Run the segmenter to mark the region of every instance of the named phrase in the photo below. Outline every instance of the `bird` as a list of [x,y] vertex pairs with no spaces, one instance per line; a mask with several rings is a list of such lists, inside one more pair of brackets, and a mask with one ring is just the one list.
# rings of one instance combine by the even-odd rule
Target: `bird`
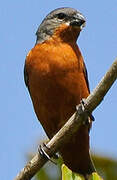
[[[73,114],[76,110],[76,106],[80,103],[83,98],[87,98],[90,93],[87,70],[80,50],[77,44],[77,40],[82,30],[86,23],[86,20],[82,13],[77,10],[73,8],[67,7],[63,7],[54,10],[47,15],[39,26],[36,34],[37,38],[34,46],[29,52],[26,57],[24,68],[24,79],[30,95],[36,115],[47,135],[51,139],[69,119]],[[79,130],[71,137],[70,141],[65,143],[60,149],[59,152],[61,155],[65,164],[73,171],[85,175],[90,174],[95,171],[92,162],[90,154],[90,145],[89,130],[93,121],[89,121],[88,125],[84,124],[80,126]]]

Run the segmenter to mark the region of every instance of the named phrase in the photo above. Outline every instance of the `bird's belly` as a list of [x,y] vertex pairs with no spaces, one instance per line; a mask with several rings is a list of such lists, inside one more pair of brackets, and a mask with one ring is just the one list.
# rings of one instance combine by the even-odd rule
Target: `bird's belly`
[[79,104],[81,99],[87,97],[88,95],[88,90],[82,73],[79,73],[77,70],[72,72],[70,71],[64,72],[60,72],[53,75],[53,73],[48,73],[44,75],[38,77],[35,77],[36,75],[38,76],[38,73],[34,76],[32,76],[32,78],[30,82],[34,83],[30,85],[30,92],[32,99],[34,108],[37,116],[47,134],[50,138],[59,130],[72,115],[75,111],[76,109],[76,105]]

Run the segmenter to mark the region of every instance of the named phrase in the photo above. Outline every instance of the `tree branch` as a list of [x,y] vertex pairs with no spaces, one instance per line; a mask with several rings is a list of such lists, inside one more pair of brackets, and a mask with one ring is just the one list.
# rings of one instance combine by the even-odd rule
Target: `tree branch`
[[[52,139],[48,142],[47,146],[48,148],[43,147],[46,152],[50,157],[54,155],[64,143],[65,142],[69,141],[69,140],[76,131],[78,131],[78,130],[80,126],[84,121],[83,115],[78,113],[78,111],[77,110],[67,122]],[[92,113],[93,110],[99,105],[110,88],[114,82],[117,78],[117,58],[108,71],[102,79],[98,85],[93,91],[87,98],[84,107],[85,107],[85,111]],[[30,180],[39,170],[47,161],[47,160],[38,153],[37,153],[31,161],[27,163],[27,164],[20,172],[14,180]],[[79,109],[81,108],[81,105],[78,105]]]

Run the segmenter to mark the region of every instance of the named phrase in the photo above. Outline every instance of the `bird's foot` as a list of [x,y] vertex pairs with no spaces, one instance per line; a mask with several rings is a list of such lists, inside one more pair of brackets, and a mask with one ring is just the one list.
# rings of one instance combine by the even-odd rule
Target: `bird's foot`
[[[86,121],[83,123],[87,125],[91,123],[91,121],[94,121],[95,119],[93,115],[85,109],[86,99],[83,98],[80,103],[80,105],[78,105],[77,104],[76,109],[79,115],[82,115],[83,113],[83,115],[86,120]],[[88,117],[88,118],[87,119],[87,117]]]
[[[39,145],[38,150],[38,151],[40,154],[40,155],[49,160],[56,165],[57,165],[57,163],[51,159],[49,155],[46,153],[45,149],[49,149],[48,150],[51,148],[47,147],[48,146],[44,143],[41,145]],[[54,159],[58,159],[58,155],[56,153],[54,156]]]

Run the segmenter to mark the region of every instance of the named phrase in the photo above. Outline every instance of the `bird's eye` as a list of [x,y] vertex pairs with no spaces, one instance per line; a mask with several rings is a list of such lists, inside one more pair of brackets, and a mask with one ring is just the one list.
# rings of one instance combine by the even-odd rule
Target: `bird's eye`
[[62,13],[58,13],[60,14],[57,14],[58,19],[64,19],[66,16],[66,14]]

